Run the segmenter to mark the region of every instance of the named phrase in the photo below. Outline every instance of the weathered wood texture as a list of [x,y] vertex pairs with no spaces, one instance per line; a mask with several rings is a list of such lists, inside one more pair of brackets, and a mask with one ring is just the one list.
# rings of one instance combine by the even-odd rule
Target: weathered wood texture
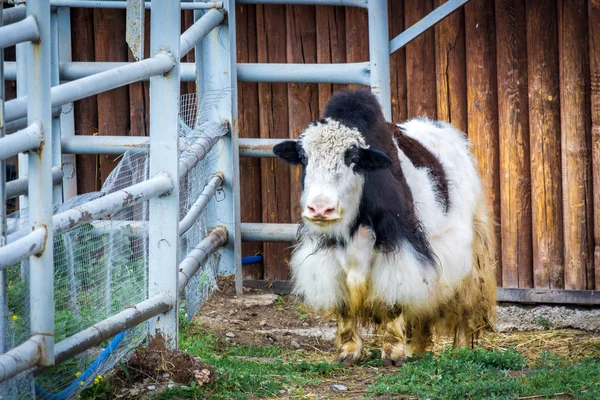
[[481,0],[472,0],[465,5],[465,27],[466,63],[468,134],[473,146],[473,151],[478,163],[484,186],[488,196],[490,206],[493,210],[496,225],[497,251],[496,277],[499,286],[503,285],[502,278],[500,222],[499,142],[498,133],[498,120],[496,62],[494,9],[489,1]]
[[[451,123],[461,130],[467,133],[467,99],[466,82],[464,9],[462,7],[435,26],[435,41],[437,112],[437,118]],[[435,0],[436,8],[447,1],[446,0]]]
[[593,232],[592,189],[590,137],[588,31],[586,2],[583,0],[561,1],[559,3],[559,35],[561,123],[562,174],[564,231],[565,283],[565,289],[593,289]]
[[[262,158],[261,163],[262,211],[262,222],[275,223],[290,223],[290,170],[289,166],[274,158]],[[286,7],[282,5],[269,6],[257,5],[256,9],[257,43],[258,63],[286,63]],[[260,138],[289,138],[288,96],[287,83],[258,83],[259,122]],[[264,243],[264,279],[286,279],[289,275],[286,267],[290,256],[289,245],[285,243]]]
[[527,5],[527,50],[529,102],[530,160],[531,169],[533,278],[534,288],[564,288],[563,227],[562,212],[560,126],[559,70],[558,53],[558,18],[556,2],[550,2],[542,0],[528,0]]
[[[411,117],[424,115],[452,122],[469,135],[497,225],[497,277],[499,286],[544,289],[600,289],[600,144],[600,5],[598,0],[559,1],[523,0],[473,0],[390,58],[393,121],[401,122]],[[237,53],[239,62],[338,63],[368,61],[368,23],[365,9],[325,6],[237,5]],[[239,83],[238,90],[240,136],[247,137],[280,138],[296,137],[310,120],[319,117],[332,93],[347,85]],[[242,218],[244,222],[290,222],[298,220],[299,179],[296,171],[276,159],[242,159]],[[94,97],[76,103],[76,129],[78,134],[148,134],[148,83],[131,85],[109,104]],[[91,10],[75,9],[72,15],[74,61],[126,60],[128,53],[124,38],[115,33],[124,29],[124,19],[113,20],[107,32],[103,27],[116,11],[95,15]],[[243,256],[263,254],[265,263],[244,266],[245,279],[288,280],[289,243],[243,243]],[[390,38],[400,33],[446,0],[402,1],[388,1]],[[82,193],[97,190],[112,165],[94,156],[79,156],[78,161],[78,184]],[[190,12],[182,14],[182,30],[193,21]],[[194,91],[194,84],[182,84],[182,94]],[[191,53],[184,61],[194,60]]]
[[[252,158],[240,158],[241,190],[243,194],[241,201],[241,208],[242,222],[252,222],[261,221],[262,215],[260,160]],[[237,47],[236,51],[238,63],[257,63],[256,9],[256,5],[236,5],[237,37]],[[239,135],[243,138],[254,138],[259,136],[258,99],[258,83],[243,82],[238,85]],[[243,271],[245,279],[263,279],[263,269],[261,264],[245,265]],[[258,255],[263,253],[263,244],[258,242],[247,242],[242,245],[243,256]]]
[[590,0],[589,7],[589,38],[590,68],[591,108],[591,117],[592,121],[591,132],[591,143],[593,162],[593,191],[594,195],[593,199],[594,205],[594,238],[595,246],[594,250],[595,276],[595,288],[600,290],[600,0]]
[[[407,100],[407,113],[408,117],[426,116],[433,119],[437,118],[436,93],[436,77],[435,34],[434,30],[430,29],[406,45]],[[434,9],[433,0],[423,0],[421,1],[407,1],[404,3],[405,7],[405,27],[410,27]]]
[[497,0],[495,4],[496,27],[498,92],[498,115],[500,159],[501,223],[503,282],[507,287],[530,287],[532,283],[531,258],[531,208],[528,110],[527,65],[527,41],[518,39],[526,37],[526,18],[525,2],[518,0]]

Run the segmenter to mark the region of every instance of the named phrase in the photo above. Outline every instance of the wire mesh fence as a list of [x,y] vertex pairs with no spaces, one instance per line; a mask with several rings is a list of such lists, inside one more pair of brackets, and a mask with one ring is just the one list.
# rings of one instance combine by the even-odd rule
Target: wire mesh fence
[[[84,224],[71,231],[55,236],[54,249],[54,277],[55,339],[56,343],[128,307],[148,298],[148,202],[143,202],[101,219]],[[147,338],[147,323],[143,323],[118,336],[118,347],[109,354],[105,350],[113,338],[34,377],[30,370],[0,384],[0,397],[6,399],[29,399],[35,391],[38,399],[63,399],[74,398],[96,378],[109,370]],[[28,266],[26,261],[7,269],[7,327],[6,348],[11,349],[29,338]],[[183,155],[189,146],[201,137],[220,137],[226,133],[226,126],[213,122],[207,122],[203,111],[217,102],[224,92],[207,94],[198,99],[195,94],[182,96],[180,100],[180,148]],[[55,207],[56,214],[105,195],[143,181],[149,178],[149,159],[146,153],[130,151],[125,153],[99,192],[83,194]],[[180,219],[185,216],[213,175],[222,146],[218,143],[208,153],[180,182]],[[219,258],[217,253],[201,269],[189,283],[180,300],[180,316],[190,321],[216,285],[216,264]],[[213,202],[222,200],[222,193],[218,191],[196,223],[180,237],[179,256],[180,261],[203,239],[214,222],[214,213],[210,212]],[[27,228],[27,209],[11,214],[8,224],[9,233]]]

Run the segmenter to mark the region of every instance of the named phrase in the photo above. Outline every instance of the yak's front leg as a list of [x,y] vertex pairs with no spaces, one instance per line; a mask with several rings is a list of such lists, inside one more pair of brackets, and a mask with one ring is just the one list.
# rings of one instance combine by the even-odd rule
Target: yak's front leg
[[357,318],[344,312],[338,318],[336,337],[336,345],[338,352],[337,361],[348,365],[355,364],[361,358],[362,350],[362,341],[358,329],[358,323]]
[[406,356],[406,323],[402,314],[395,316],[386,323],[381,354],[383,363],[385,367],[392,366],[400,366],[404,363]]

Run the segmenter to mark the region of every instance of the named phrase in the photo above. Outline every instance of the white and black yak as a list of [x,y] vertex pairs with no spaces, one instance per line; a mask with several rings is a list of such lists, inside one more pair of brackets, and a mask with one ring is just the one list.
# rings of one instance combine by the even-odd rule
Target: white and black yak
[[472,346],[480,330],[491,325],[495,316],[496,295],[495,291],[493,223],[480,177],[465,134],[448,123],[419,118],[397,125],[386,122],[376,97],[366,90],[336,92],[328,103],[322,119],[312,122],[296,140],[285,141],[273,147],[275,155],[286,162],[302,166],[301,222],[298,241],[290,261],[294,293],[315,309],[334,313],[338,321],[336,340],[339,362],[354,363],[360,359],[363,348],[358,327],[372,324],[383,335],[382,356],[385,365],[401,365],[405,358],[428,349],[434,335],[453,336],[455,347]]

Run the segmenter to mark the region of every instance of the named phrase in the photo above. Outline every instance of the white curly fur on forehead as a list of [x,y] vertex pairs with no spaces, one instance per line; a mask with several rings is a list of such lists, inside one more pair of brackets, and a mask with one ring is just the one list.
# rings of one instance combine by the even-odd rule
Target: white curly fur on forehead
[[311,125],[300,135],[299,140],[308,158],[316,156],[327,166],[336,168],[343,161],[343,157],[347,149],[353,145],[364,149],[368,148],[362,135],[357,129],[349,127],[333,119],[325,118],[326,123],[317,122],[316,125]]

